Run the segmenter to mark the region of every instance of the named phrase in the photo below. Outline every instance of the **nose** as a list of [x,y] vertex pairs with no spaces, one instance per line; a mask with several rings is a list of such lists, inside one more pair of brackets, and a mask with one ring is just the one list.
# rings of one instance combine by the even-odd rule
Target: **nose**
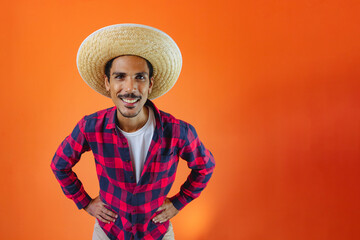
[[127,77],[124,83],[124,90],[127,92],[134,92],[136,89],[136,84],[134,80],[135,79],[130,78],[132,77]]

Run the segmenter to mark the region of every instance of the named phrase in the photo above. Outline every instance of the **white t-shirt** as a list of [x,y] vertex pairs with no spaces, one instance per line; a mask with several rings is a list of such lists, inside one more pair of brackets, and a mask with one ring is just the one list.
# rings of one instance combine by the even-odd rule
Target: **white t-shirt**
[[132,162],[133,168],[135,171],[136,182],[138,182],[140,178],[144,165],[147,154],[153,135],[155,129],[156,123],[153,111],[150,107],[148,107],[149,111],[149,116],[147,121],[145,125],[140,129],[134,132],[129,133],[122,130],[118,127],[118,128],[128,141],[129,144],[130,156]]

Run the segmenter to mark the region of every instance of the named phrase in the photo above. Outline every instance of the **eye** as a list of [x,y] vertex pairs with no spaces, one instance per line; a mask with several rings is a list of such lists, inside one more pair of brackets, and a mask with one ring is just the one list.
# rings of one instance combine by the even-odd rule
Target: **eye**
[[125,74],[119,74],[115,76],[115,79],[124,79],[125,78]]
[[136,76],[136,79],[141,80],[145,80],[146,79],[144,75],[140,74]]

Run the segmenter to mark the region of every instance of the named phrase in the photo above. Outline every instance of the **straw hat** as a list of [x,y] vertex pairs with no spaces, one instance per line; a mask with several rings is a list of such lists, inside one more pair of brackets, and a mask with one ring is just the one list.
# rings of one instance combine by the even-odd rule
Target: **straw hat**
[[77,58],[77,64],[78,70],[81,76],[88,85],[96,91],[105,96],[110,97],[109,93],[106,90],[104,82],[104,70],[106,63],[111,59],[123,55],[135,55],[146,59],[152,64],[154,72],[154,84],[149,98],[154,99],[164,94],[172,88],[179,76],[182,65],[182,58],[180,50],[174,41],[165,33],[155,28],[143,25],[135,24],[118,24],[102,28],[89,35],[82,43],[78,51]]

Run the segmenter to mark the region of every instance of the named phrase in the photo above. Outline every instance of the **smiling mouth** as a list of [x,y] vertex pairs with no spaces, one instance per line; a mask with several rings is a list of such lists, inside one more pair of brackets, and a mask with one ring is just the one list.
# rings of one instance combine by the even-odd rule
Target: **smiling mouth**
[[125,105],[127,107],[134,107],[134,106],[137,102],[141,100],[141,96],[138,96],[132,93],[130,94],[119,94],[118,97]]
[[131,104],[136,102],[140,100],[141,99],[133,99],[119,98],[126,103],[130,103]]

